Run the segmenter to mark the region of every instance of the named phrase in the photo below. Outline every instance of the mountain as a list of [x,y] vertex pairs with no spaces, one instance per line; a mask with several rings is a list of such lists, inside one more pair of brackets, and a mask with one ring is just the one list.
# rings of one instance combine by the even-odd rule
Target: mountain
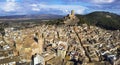
[[14,20],[20,19],[18,20],[27,19],[58,19],[64,17],[62,15],[58,15],[48,14],[44,14],[40,15],[18,15],[6,16],[0,16],[0,20],[5,20],[16,19]]
[[101,11],[95,11],[97,12],[93,12],[85,15],[76,15],[80,20],[79,24],[84,23],[86,23],[90,25],[94,25],[100,27],[110,30],[116,30],[120,29],[120,15],[118,15],[113,13]]

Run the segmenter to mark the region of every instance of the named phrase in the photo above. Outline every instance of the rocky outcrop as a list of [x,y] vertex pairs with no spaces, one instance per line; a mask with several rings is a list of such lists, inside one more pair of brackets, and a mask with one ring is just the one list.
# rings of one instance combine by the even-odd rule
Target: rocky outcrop
[[75,17],[74,10],[72,10],[70,15],[69,13],[68,15],[64,17],[64,24],[67,25],[78,25],[76,24],[80,21],[79,20],[76,16]]

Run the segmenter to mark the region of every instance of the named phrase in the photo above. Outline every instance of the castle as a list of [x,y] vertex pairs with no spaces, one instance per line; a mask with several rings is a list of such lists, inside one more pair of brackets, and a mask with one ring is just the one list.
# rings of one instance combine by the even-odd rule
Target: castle
[[76,25],[79,21],[79,20],[75,15],[74,10],[72,10],[71,13],[64,17],[64,24],[69,25]]

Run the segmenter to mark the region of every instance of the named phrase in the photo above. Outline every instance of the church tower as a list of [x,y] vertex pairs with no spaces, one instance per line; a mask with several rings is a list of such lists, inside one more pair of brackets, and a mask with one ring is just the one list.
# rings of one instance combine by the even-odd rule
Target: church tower
[[39,34],[39,41],[38,39],[39,49],[40,53],[43,53],[44,49],[43,48],[44,44],[44,40],[43,33]]

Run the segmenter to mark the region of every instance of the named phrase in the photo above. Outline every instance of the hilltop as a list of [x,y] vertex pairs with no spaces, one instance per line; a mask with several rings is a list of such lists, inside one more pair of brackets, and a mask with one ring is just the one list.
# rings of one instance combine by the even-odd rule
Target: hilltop
[[110,30],[115,30],[120,29],[120,15],[114,14],[114,13],[99,11],[95,11],[97,12],[93,12],[85,15],[77,15],[79,14],[76,15],[80,20],[79,24],[84,23],[86,23],[90,25],[93,25],[103,28]]

